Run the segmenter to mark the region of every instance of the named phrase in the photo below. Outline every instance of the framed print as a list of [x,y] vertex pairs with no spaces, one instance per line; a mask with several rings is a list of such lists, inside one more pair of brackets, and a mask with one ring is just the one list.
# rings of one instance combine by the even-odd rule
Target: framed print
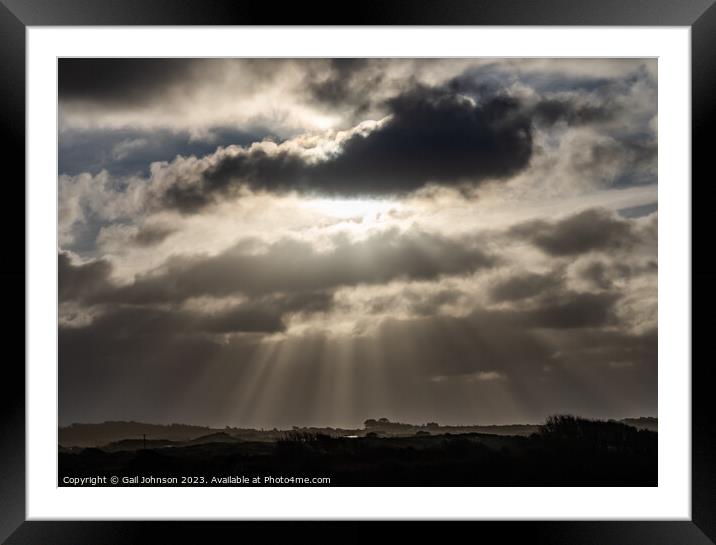
[[[274,13],[267,6],[187,3],[73,2],[8,2],[2,5],[4,130],[8,135],[9,188],[26,206],[7,207],[7,230],[25,224],[25,240],[8,236],[5,283],[25,286],[23,355],[10,358],[3,414],[2,535],[10,543],[135,543],[171,539],[196,542],[210,533],[260,521],[429,520],[473,521],[492,536],[551,543],[708,543],[714,541],[714,427],[707,414],[712,368],[693,349],[706,334],[712,290],[691,291],[712,279],[711,263],[692,244],[708,245],[707,134],[712,125],[714,8],[709,1],[640,3],[492,2],[363,6],[350,20],[328,8],[321,26],[315,8]],[[19,320],[9,320],[7,339],[20,339]]]

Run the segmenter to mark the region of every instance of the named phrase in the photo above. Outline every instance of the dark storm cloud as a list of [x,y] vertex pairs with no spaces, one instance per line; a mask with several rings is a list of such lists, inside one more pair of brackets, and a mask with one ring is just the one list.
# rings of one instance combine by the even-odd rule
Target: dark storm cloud
[[[599,289],[609,289],[612,285],[612,280],[608,272],[608,267],[604,262],[596,261],[588,264],[580,270],[580,277],[589,282],[593,286]],[[629,271],[628,267],[624,267],[621,277],[624,278]]]
[[199,65],[201,61],[194,59],[156,58],[60,58],[58,62],[58,91],[60,101],[96,102],[116,106],[143,104],[160,100],[171,86],[188,78],[193,67]]
[[548,67],[544,66],[538,68],[525,66],[521,68],[508,65],[501,59],[496,61],[469,68],[449,80],[448,85],[457,92],[475,94],[495,93],[507,85],[520,82],[542,94],[551,94],[577,91],[584,94],[614,95],[615,85],[621,83],[618,79],[607,77],[582,76],[559,70],[552,70]]
[[199,330],[214,333],[253,332],[274,332],[283,331],[285,328],[281,315],[273,313],[265,309],[259,308],[247,308],[238,307],[209,317],[198,317]]
[[602,290],[607,290],[612,288],[616,282],[629,280],[637,276],[648,275],[656,275],[658,267],[657,262],[653,259],[647,259],[643,261],[636,261],[632,263],[626,263],[603,261],[591,261],[584,264],[577,269],[577,273],[579,277],[593,287]]
[[[146,345],[161,346],[169,344],[180,344],[186,340],[195,339],[198,343],[205,335],[234,334],[264,335],[286,331],[286,320],[292,315],[326,312],[333,306],[333,294],[328,292],[307,292],[297,294],[260,296],[215,310],[145,305],[103,305],[96,307],[91,322],[67,325],[60,324],[60,335],[67,342],[80,338],[88,347],[89,351],[96,341],[111,350],[113,346],[119,347],[117,356],[127,355],[128,348],[132,354],[136,346]],[[124,343],[131,339],[134,344],[131,348]]]
[[632,246],[639,240],[633,223],[627,220],[621,219],[605,209],[592,208],[555,222],[551,222],[543,220],[533,220],[514,226],[510,231],[511,235],[528,240],[547,254],[554,256],[573,256],[593,251],[623,250]]
[[409,310],[411,314],[421,316],[428,316],[437,314],[443,306],[458,303],[464,294],[460,291],[455,289],[441,289],[441,290],[426,297],[422,297],[416,292],[411,290],[407,290],[404,295],[409,303]]
[[[86,326],[106,341],[122,338],[130,337],[136,340],[151,337],[167,338],[172,336],[193,335],[200,333],[271,333],[285,330],[281,313],[277,309],[251,304],[240,305],[214,313],[195,312],[176,309],[169,310],[160,308],[132,306],[114,306],[93,319],[91,326]],[[71,327],[63,329],[75,330],[79,328]]]
[[100,339],[110,342],[131,338],[139,341],[150,338],[165,339],[209,333],[272,333],[284,331],[286,327],[285,321],[288,316],[299,313],[308,313],[327,312],[333,305],[333,294],[329,292],[307,292],[298,294],[261,296],[217,310],[189,310],[177,307],[173,308],[145,305],[113,305],[101,307],[90,323],[80,325],[60,326],[60,330],[68,337],[82,335],[81,330],[90,331]]
[[331,309],[334,303],[334,297],[333,293],[325,291],[310,291],[304,292],[285,294],[267,299],[268,298],[258,299],[259,303],[263,305],[267,304],[277,306],[283,313],[302,312],[306,313],[313,312],[325,312]]
[[240,74],[243,87],[254,88],[275,79],[285,68],[296,65],[305,73],[304,84],[313,100],[330,105],[342,105],[366,91],[371,90],[369,86],[379,84],[383,76],[379,72],[368,75],[366,70],[383,61],[355,58],[333,59],[297,59],[202,58],[63,58],[58,61],[58,88],[60,101],[74,101],[101,104],[107,107],[131,107],[142,106],[166,97],[166,93],[177,87],[190,94],[198,87],[207,83],[223,85],[227,74]]
[[[512,299],[500,299],[503,303],[508,301],[513,304],[495,309],[479,309],[472,312],[472,317],[495,321],[495,327],[562,330],[616,326],[620,324],[614,309],[622,295],[617,291],[600,293],[576,292],[566,288],[561,278],[546,282],[539,275],[519,274],[505,282],[497,285],[499,293]],[[442,289],[432,293],[422,293],[407,287],[395,295],[372,298],[369,306],[370,312],[380,314],[390,314],[402,307],[407,309],[410,316],[439,316],[442,306],[458,303],[468,293],[455,289]],[[494,298],[494,293],[491,289],[490,295]]]
[[417,86],[409,91],[388,101],[387,105],[392,118],[367,134],[357,133],[344,142],[338,155],[317,163],[309,163],[293,151],[284,149],[271,153],[261,148],[222,158],[202,173],[198,180],[184,181],[180,179],[161,196],[164,206],[187,212],[195,212],[243,183],[254,189],[276,191],[295,189],[339,195],[398,194],[414,191],[431,182],[454,185],[506,178],[525,168],[532,154],[532,134],[531,121],[518,100],[505,96],[495,96],[478,103],[451,93],[447,89]]
[[590,105],[588,104],[582,105],[571,99],[546,99],[539,102],[534,109],[534,114],[538,121],[548,124],[553,124],[559,121],[564,121],[571,125],[593,124],[599,122],[607,121],[613,119],[619,112],[619,108],[610,104]]
[[638,71],[636,78],[579,78],[569,77],[563,74],[521,74],[507,73],[497,64],[467,70],[444,85],[455,92],[478,98],[488,96],[498,96],[510,82],[525,84],[539,93],[539,98],[529,106],[531,116],[535,122],[549,126],[561,121],[571,125],[591,125],[613,120],[625,111],[617,99],[624,96],[636,81],[645,81],[649,79],[648,74]]
[[222,158],[203,172],[196,183],[178,183],[169,187],[161,197],[163,206],[187,213],[196,212],[242,184],[246,184],[255,189],[274,191],[297,189],[301,183],[306,184],[307,177],[311,176],[311,184],[317,183],[318,179],[310,175],[314,167],[307,164],[303,158],[291,151],[282,150],[272,154],[261,148],[242,154]]
[[658,149],[656,140],[649,135],[633,135],[624,137],[619,137],[607,142],[595,145],[591,148],[589,156],[584,160],[576,161],[576,168],[583,171],[597,173],[606,169],[614,169],[619,172],[611,184],[616,187],[652,183],[656,183],[656,165]]
[[604,290],[609,289],[613,286],[613,282],[615,278],[623,279],[631,277],[631,268],[625,265],[616,265],[612,268],[609,264],[599,261],[594,261],[581,268],[579,272],[580,277],[598,289]]
[[577,330],[587,328],[601,328],[607,326],[619,326],[619,320],[615,313],[615,306],[621,296],[618,292],[598,293],[575,292],[567,289],[558,289],[536,298],[527,305],[517,305],[496,309],[478,308],[469,315],[469,319],[485,326],[489,324],[496,329],[532,331],[538,329],[563,330]]
[[[593,124],[614,119],[621,109],[611,101],[605,100],[597,104],[581,103],[577,98],[561,96],[540,98],[534,105],[529,106],[529,115],[535,123],[540,123],[548,126],[563,121],[571,125]],[[503,91],[504,81],[496,81],[492,83],[472,76],[460,76],[448,82],[446,86],[454,91],[478,99],[482,97],[499,96]]]
[[74,265],[71,261],[69,254],[60,251],[58,255],[58,296],[60,302],[72,300],[81,300],[93,294],[106,289],[112,269],[111,264],[104,260],[98,260],[84,264]]
[[375,68],[385,63],[383,59],[352,58],[337,58],[328,60],[328,69],[322,66],[320,70],[309,70],[306,79],[306,86],[313,101],[319,104],[335,108],[342,108],[351,107],[354,115],[363,112],[370,106],[372,91],[381,84],[385,76],[384,72]]
[[165,240],[177,230],[168,226],[156,225],[145,225],[138,230],[131,240],[139,246],[149,247],[159,244]]
[[493,284],[489,290],[489,294],[492,300],[497,301],[516,301],[542,294],[545,292],[561,286],[563,281],[562,276],[554,272],[548,274],[520,273],[498,281]]
[[447,238],[420,232],[401,234],[396,231],[377,234],[363,241],[336,240],[336,248],[323,252],[316,251],[310,244],[293,240],[283,240],[270,245],[260,253],[246,253],[246,242],[213,257],[179,257],[171,259],[159,271],[137,276],[132,284],[119,287],[109,287],[101,293],[92,292],[91,298],[94,302],[137,304],[181,301],[193,296],[208,295],[218,297],[238,293],[257,295],[276,292],[309,292],[349,285],[385,283],[395,279],[427,280],[446,275],[461,275],[495,264],[495,259],[476,246],[474,242]]
[[182,95],[189,96],[203,86],[226,87],[229,91],[231,79],[226,76],[238,76],[243,91],[256,89],[280,76],[284,69],[297,65],[304,74],[303,89],[291,91],[308,95],[309,101],[327,108],[351,108],[355,111],[363,110],[370,102],[370,94],[383,79],[384,73],[376,68],[385,63],[383,59],[342,58],[334,59],[239,59],[153,58],[65,58],[59,60],[58,81],[59,100],[64,103],[83,103],[121,109],[141,108],[163,100],[173,91],[180,90]]
[[614,293],[601,293],[597,294],[566,292],[555,296],[547,297],[540,301],[538,307],[525,311],[519,315],[525,325],[537,328],[562,329],[575,329],[587,327],[598,327],[617,324],[614,307],[620,296]]
[[519,101],[505,96],[491,98],[478,105],[440,89],[419,86],[387,102],[392,116],[387,124],[366,136],[356,135],[344,145],[343,152],[334,161],[326,162],[319,167],[320,177],[328,183],[326,189],[341,192],[343,183],[356,185],[358,191],[373,193],[401,193],[417,189],[429,181],[456,184],[467,180],[477,182],[490,178],[503,178],[518,172],[527,165],[532,151],[530,119],[523,114]]

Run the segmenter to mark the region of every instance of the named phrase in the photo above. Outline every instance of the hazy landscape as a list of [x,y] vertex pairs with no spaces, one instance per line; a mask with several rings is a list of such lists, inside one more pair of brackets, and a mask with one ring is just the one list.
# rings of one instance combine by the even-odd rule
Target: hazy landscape
[[[259,477],[262,485],[306,485],[300,482],[263,482],[264,477],[329,477],[331,486],[358,485],[538,486],[552,485],[573,486],[607,485],[618,486],[657,486],[657,421],[654,417],[620,421],[593,421],[565,416],[551,417],[542,425],[468,426],[413,425],[372,418],[360,429],[307,428],[261,430],[232,428],[218,429],[179,425],[163,426],[128,422],[76,425],[60,429],[59,486],[68,485],[66,478],[110,476],[128,479],[117,486],[142,486],[142,477],[179,479],[150,483],[173,486],[249,486],[252,478]],[[116,485],[106,481],[98,485]],[[181,477],[191,477],[183,483]]]

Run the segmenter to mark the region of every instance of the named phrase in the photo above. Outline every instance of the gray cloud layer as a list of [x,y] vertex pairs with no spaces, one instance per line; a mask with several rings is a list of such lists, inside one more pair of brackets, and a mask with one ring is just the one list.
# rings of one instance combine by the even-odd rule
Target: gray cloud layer
[[60,138],[59,363],[61,421],[120,419],[257,426],[355,425],[377,414],[398,420],[489,423],[535,421],[554,411],[615,418],[655,414],[657,365],[656,61],[632,59],[192,59],[156,60],[62,59],[59,64]]
[[109,280],[110,268],[106,262],[100,261],[74,266],[66,254],[60,254],[60,300],[78,300],[93,303],[123,303],[130,304],[179,302],[191,297],[208,295],[217,297],[240,293],[251,295],[279,292],[296,292],[335,288],[339,286],[382,283],[397,279],[418,280],[434,280],[444,275],[467,274],[477,269],[492,266],[496,260],[469,240],[454,240],[421,232],[402,234],[392,230],[358,242],[337,238],[334,249],[318,252],[308,243],[292,240],[279,241],[265,248],[256,248],[257,241],[245,241],[216,256],[196,256],[170,259],[160,270],[137,277],[131,285],[115,287]]
[[528,240],[545,252],[554,256],[572,256],[592,251],[619,250],[628,249],[639,241],[637,227],[631,222],[616,217],[602,209],[590,209],[556,222],[551,222],[543,220],[533,220],[513,227],[511,233]]
[[[647,411],[655,392],[656,330],[631,331],[619,305],[628,292],[603,279],[612,268],[613,240],[627,239],[634,247],[653,242],[651,231],[637,220],[624,220],[596,208],[541,225],[529,244],[555,261],[555,269],[541,275],[512,264],[488,289],[488,300],[470,304],[470,292],[455,286],[428,292],[410,287],[415,281],[441,284],[441,278],[468,278],[475,272],[486,274],[503,263],[480,248],[489,241],[482,238],[452,239],[420,233],[385,232],[357,243],[337,238],[334,248],[317,252],[310,244],[284,240],[268,246],[248,241],[219,255],[172,259],[154,273],[138,276],[131,285],[115,285],[107,261],[74,264],[66,254],[59,254],[62,304],[81,304],[95,313],[90,321],[60,327],[60,348],[64,392],[93,380],[107,383],[120,376],[139,392],[150,386],[159,401],[183,414],[170,389],[174,381],[207,381],[213,391],[225,392],[228,379],[242,396],[252,397],[247,385],[255,381],[265,350],[260,341],[265,335],[286,333],[292,317],[346,311],[335,295],[341,289],[357,290],[395,280],[406,287],[391,298],[373,298],[363,317],[374,325],[359,336],[332,336],[319,330],[305,337],[290,335],[281,345],[290,355],[291,378],[274,384],[263,395],[281,402],[267,413],[265,408],[238,414],[205,398],[191,405],[203,421],[230,421],[250,425],[288,425],[317,423],[305,404],[330,402],[318,378],[323,368],[351,355],[341,368],[355,375],[350,390],[365,401],[365,411],[388,410],[390,402],[369,376],[378,364],[391,398],[406,401],[396,414],[411,420],[425,414],[417,395],[428,395],[443,405],[442,418],[467,422],[449,400],[451,388],[468,383],[487,399],[498,385],[524,405],[501,414],[506,419],[572,406],[582,412],[613,415]],[[578,252],[593,260],[578,273],[596,284],[597,291],[574,291],[559,261]],[[608,234],[607,238],[586,239],[580,247],[558,238],[581,225],[587,218]],[[220,298],[240,294],[249,298],[215,309],[186,307],[185,302],[196,297]],[[117,402],[121,415],[151,410],[139,393]],[[520,244],[526,223],[493,236]],[[361,403],[326,418],[361,420]],[[63,405],[68,419],[78,410],[68,394]],[[158,384],[164,372],[176,374],[166,387]],[[465,310],[455,315],[443,309],[456,306]],[[398,319],[398,308],[407,308],[407,315]],[[271,358],[264,372],[279,364]],[[605,395],[614,396],[605,412]],[[596,262],[604,268],[600,275],[594,272]],[[142,387],[134,374],[149,382]]]

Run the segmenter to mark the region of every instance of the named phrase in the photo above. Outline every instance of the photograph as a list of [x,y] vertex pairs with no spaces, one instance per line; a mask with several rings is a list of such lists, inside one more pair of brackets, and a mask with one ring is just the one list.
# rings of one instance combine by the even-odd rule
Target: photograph
[[658,285],[657,58],[327,57],[61,57],[57,58],[57,446],[59,487],[361,487],[658,487]]

